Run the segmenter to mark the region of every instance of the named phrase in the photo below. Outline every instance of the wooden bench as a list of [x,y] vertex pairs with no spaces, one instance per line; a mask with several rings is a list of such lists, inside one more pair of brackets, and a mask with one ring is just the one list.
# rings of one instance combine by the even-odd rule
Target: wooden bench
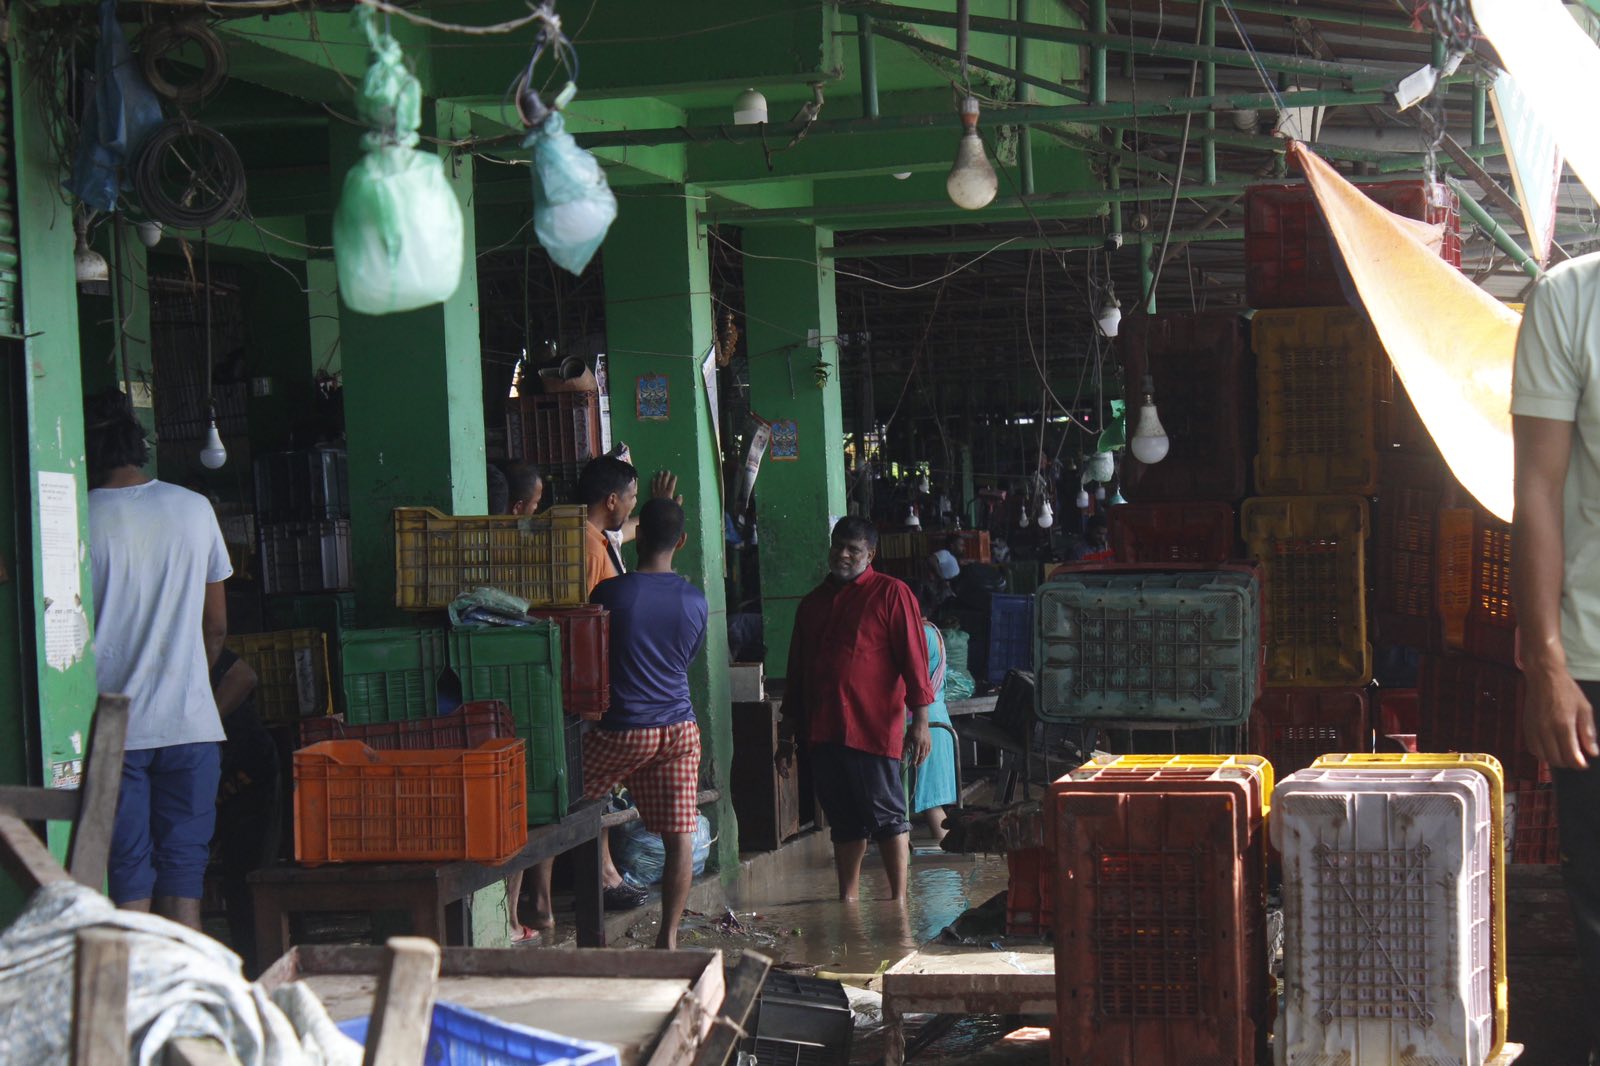
[[402,911],[410,916],[411,935],[434,940],[442,945],[464,946],[468,926],[464,902],[473,894],[546,859],[572,851],[576,862],[575,881],[577,940],[580,947],[600,947],[605,945],[599,840],[603,802],[589,800],[575,805],[562,821],[530,829],[527,845],[512,859],[496,867],[472,862],[433,863],[331,864],[312,867],[281,865],[254,872],[249,877],[254,903],[258,958],[271,961],[286,953],[291,945],[290,920],[293,915],[316,912],[359,912]]

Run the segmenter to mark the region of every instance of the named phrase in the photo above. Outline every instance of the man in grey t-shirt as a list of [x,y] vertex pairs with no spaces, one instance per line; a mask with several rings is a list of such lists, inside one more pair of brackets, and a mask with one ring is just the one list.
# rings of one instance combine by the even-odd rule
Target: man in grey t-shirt
[[86,439],[90,486],[88,510],[98,688],[130,697],[130,719],[108,874],[111,897],[120,908],[155,912],[198,930],[204,875],[214,828],[223,729],[208,675],[228,633],[223,581],[233,573],[215,514],[204,496],[147,477],[148,445],[124,395],[113,390],[86,403]]

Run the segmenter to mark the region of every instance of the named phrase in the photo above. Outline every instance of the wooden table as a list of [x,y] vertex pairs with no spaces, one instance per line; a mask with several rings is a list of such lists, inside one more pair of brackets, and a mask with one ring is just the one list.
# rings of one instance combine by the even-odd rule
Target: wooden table
[[885,1066],[901,1066],[905,1061],[904,1015],[916,1013],[951,1014],[1056,1015],[1056,1000],[1053,945],[1043,944],[1018,945],[1005,949],[932,943],[905,957],[884,973],[882,980],[883,1012],[886,1033]]
[[580,947],[602,947],[605,943],[600,854],[598,843],[604,801],[580,802],[558,823],[531,828],[526,846],[514,858],[496,867],[472,862],[367,864],[339,863],[308,867],[281,864],[249,875],[254,901],[258,958],[275,959],[289,951],[291,917],[296,913],[404,911],[411,917],[411,935],[432,939],[443,945],[463,945],[466,937],[465,901],[470,895],[546,859],[573,851],[576,862],[575,882],[577,938]]

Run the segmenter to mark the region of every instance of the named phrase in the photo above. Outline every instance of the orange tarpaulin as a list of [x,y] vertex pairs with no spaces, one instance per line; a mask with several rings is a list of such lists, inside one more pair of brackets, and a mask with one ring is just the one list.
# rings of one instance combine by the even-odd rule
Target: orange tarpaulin
[[1421,236],[1417,222],[1394,215],[1366,196],[1302,143],[1293,142],[1288,153],[1307,176],[1356,289],[1400,379],[1457,480],[1488,510],[1508,522],[1512,514],[1513,456],[1509,409],[1514,348],[1521,317],[1448,263]]

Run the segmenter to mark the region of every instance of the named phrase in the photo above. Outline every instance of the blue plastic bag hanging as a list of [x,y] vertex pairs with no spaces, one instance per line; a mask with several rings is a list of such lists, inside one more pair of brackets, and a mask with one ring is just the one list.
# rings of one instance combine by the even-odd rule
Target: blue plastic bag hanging
[[115,209],[121,185],[121,173],[133,160],[147,136],[164,122],[159,100],[146,81],[138,63],[134,60],[116,15],[116,0],[102,0],[100,7],[100,39],[96,48],[93,90],[85,103],[77,148],[66,188],[83,203],[105,213]]
[[464,254],[463,213],[437,154],[416,150],[421,111],[421,85],[406,67],[398,41],[377,29],[370,7],[359,6],[355,17],[366,33],[374,55],[356,99],[358,113],[373,129],[362,138],[365,154],[346,176],[332,225],[339,291],[346,305],[357,312],[380,315],[417,309],[447,300],[460,284]]

